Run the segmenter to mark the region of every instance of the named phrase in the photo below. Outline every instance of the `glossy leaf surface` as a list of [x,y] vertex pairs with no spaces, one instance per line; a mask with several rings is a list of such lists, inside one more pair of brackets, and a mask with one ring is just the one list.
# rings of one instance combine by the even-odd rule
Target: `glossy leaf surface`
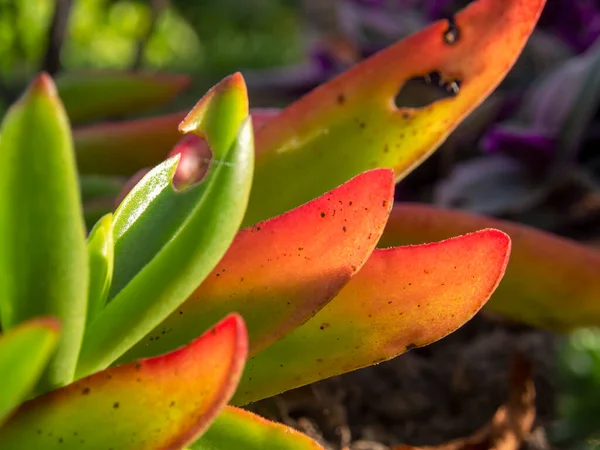
[[155,168],[140,181],[122,202],[114,215],[113,230],[115,245],[114,271],[108,305],[87,328],[78,368],[79,377],[107,367],[161,322],[184,301],[214,268],[229,247],[237,232],[245,210],[252,178],[254,150],[244,81],[239,74],[227,78],[212,89],[196,106],[186,120],[194,125],[183,131],[196,131],[209,141],[216,162],[203,181],[183,191],[174,190],[172,180],[179,157],[170,159]]
[[64,104],[69,117],[72,123],[88,122],[114,116],[121,116],[156,107],[170,100],[189,85],[189,79],[186,75],[98,71],[89,72],[67,72],[57,76],[56,83],[60,97]]
[[240,405],[261,399],[292,388],[387,360],[415,347],[427,345],[449,334],[464,324],[484,305],[503,275],[510,251],[510,238],[498,230],[484,230],[479,232],[431,244],[375,250],[361,270],[331,302],[304,324],[248,361],[245,372],[233,402]]
[[232,315],[187,346],[167,355],[128,364],[101,372],[25,403],[0,430],[0,448],[15,450],[79,448],[105,450],[109,448],[135,450],[152,450],[181,449],[198,437],[228,401],[234,391],[246,358],[247,342],[243,321],[238,315]]
[[91,323],[104,307],[108,296],[114,269],[114,249],[113,226],[113,214],[108,214],[99,220],[91,231],[88,238],[88,251],[90,274],[90,278],[88,288],[88,294],[87,323]]
[[600,288],[600,252],[572,241],[520,224],[497,220],[463,212],[435,208],[430,205],[410,204],[395,204],[395,206],[379,246],[414,244],[436,240],[486,227],[498,228],[509,234],[513,243],[512,255],[504,278],[485,308],[515,320],[556,331],[567,331],[581,326],[600,326],[600,305],[597,298]]
[[197,442],[190,446],[190,450],[215,450],[232,449],[255,450],[323,450],[323,447],[305,435],[285,425],[269,421],[251,412],[230,406],[226,406],[220,413],[208,429]]
[[31,318],[50,315],[59,319],[62,325],[61,342],[44,378],[46,387],[69,383],[72,379],[81,343],[85,319],[88,272],[85,232],[69,123],[50,76],[43,74],[35,79],[21,99],[9,110],[2,124],[0,150],[0,309],[3,329],[7,329]]
[[0,336],[0,382],[3,386],[0,390],[0,426],[9,414],[30,393],[45,367],[58,341],[60,326],[55,319],[34,319],[19,325]]
[[[437,148],[454,128],[491,93],[504,77],[519,55],[542,10],[545,0],[477,0],[455,16],[456,30],[449,29],[447,21],[440,21],[384,50],[318,88],[287,108],[256,131],[256,175],[244,224],[251,224],[283,212],[318,196],[355,175],[371,168],[392,167],[398,180],[402,178]],[[438,71],[445,83],[459,82],[458,94],[420,108],[395,107],[395,96],[410,78],[427,75]]]
[[373,250],[384,228],[393,198],[394,178],[391,170],[379,169],[364,173],[317,199],[289,212],[241,231],[223,258],[208,277],[182,305],[123,357],[127,362],[139,357],[163,353],[188,341],[204,330],[219,317],[234,310],[244,317],[249,333],[251,355],[268,346],[305,321],[332,299],[361,267]]

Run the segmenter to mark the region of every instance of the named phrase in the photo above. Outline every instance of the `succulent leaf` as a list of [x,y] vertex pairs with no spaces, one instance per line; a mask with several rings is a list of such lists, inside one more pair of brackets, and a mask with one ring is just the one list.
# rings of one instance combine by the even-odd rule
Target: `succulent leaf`
[[88,237],[88,252],[90,272],[90,279],[88,289],[87,323],[91,323],[104,307],[108,296],[113,274],[114,262],[113,216],[109,213],[99,220],[91,231]]
[[205,334],[188,345],[169,354],[109,369],[29,401],[22,405],[0,430],[0,448],[14,450],[79,448],[105,450],[109,448],[135,450],[153,450],[180,449],[197,439],[227,402],[233,393],[243,368],[247,350],[247,337],[243,321],[238,315],[231,315]]
[[[516,60],[534,27],[546,0],[478,0],[457,14],[451,28],[446,20],[440,21],[384,50],[314,90],[287,108],[256,130],[256,165],[254,182],[244,224],[249,225],[281,213],[320,195],[365,170],[380,167],[392,167],[399,181],[435,150],[463,119],[481,103],[501,81]],[[457,87],[458,94],[419,108],[396,107],[394,99],[405,83],[413,77],[426,77],[435,74],[447,86]]]
[[312,318],[277,342],[249,360],[232,404],[243,405],[303,385],[390,359],[408,350],[435,342],[463,325],[484,305],[502,278],[510,252],[510,239],[505,233],[489,229],[436,243],[376,250],[361,270],[332,301]]
[[285,425],[267,420],[248,411],[230,406],[226,406],[219,414],[215,420],[199,440],[190,446],[190,450],[216,450],[233,449],[256,450],[323,450],[323,447],[305,435]]
[[597,300],[600,289],[600,252],[570,240],[527,226],[459,211],[453,211],[415,203],[405,204],[398,203],[394,207],[382,239],[378,245],[383,246],[415,244],[437,240],[487,227],[500,228],[511,236],[513,247],[510,261],[504,278],[486,306],[487,309],[518,321],[534,326],[561,332],[569,331],[579,327],[600,325],[600,305]]
[[174,190],[172,182],[179,156],[169,159],[148,173],[127,196],[114,214],[113,229],[115,245],[114,272],[107,306],[87,328],[78,368],[78,376],[84,376],[107,367],[161,322],[183,302],[215,267],[235,237],[245,210],[252,178],[254,152],[252,130],[248,113],[246,90],[242,75],[236,74],[225,79],[211,90],[201,99],[185,121],[185,132],[194,131],[208,140],[213,154],[213,164],[204,180],[182,191]]
[[58,342],[60,326],[57,320],[48,318],[38,318],[23,323],[0,335],[0,381],[2,385],[0,392],[0,426],[8,416],[32,390],[42,373]]
[[91,71],[89,72],[66,72],[59,75],[56,80],[57,89],[71,122],[75,123],[88,122],[117,115],[121,116],[141,111],[162,105],[173,98],[189,85],[189,78],[185,75],[124,72]]
[[0,146],[0,251],[0,312],[3,329],[7,330],[16,325],[31,318],[49,315],[59,319],[62,327],[61,339],[55,354],[42,381],[45,389],[72,381],[85,325],[88,270],[84,225],[71,135],[68,120],[49,75],[41,74],[33,82],[20,100],[10,108],[2,122]]
[[130,361],[139,357],[160,354],[187,342],[229,311],[235,311],[243,316],[248,328],[251,356],[267,347],[304,322],[332,299],[361,267],[373,250],[385,225],[393,199],[394,180],[392,170],[378,169],[360,175],[321,197],[282,215],[240,231],[226,254],[209,276],[183,304],[125,355],[121,361]]

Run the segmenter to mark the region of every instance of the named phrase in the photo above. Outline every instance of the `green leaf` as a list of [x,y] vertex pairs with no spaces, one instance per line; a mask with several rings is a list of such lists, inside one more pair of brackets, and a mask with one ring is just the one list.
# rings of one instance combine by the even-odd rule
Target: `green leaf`
[[252,127],[248,113],[246,87],[240,74],[226,78],[216,86],[199,102],[183,124],[182,131],[194,131],[207,139],[211,147],[214,163],[203,181],[183,191],[173,190],[172,179],[180,156],[175,156],[152,170],[135,186],[116,211],[113,224],[115,247],[114,275],[108,304],[102,312],[87,328],[78,368],[79,377],[107,367],[175,310],[202,282],[225,253],[239,228],[247,203],[252,179],[254,155]]
[[210,427],[197,442],[191,445],[190,450],[217,450],[232,449],[255,450],[323,450],[323,447],[305,435],[285,425],[270,421],[248,411],[230,406],[226,406],[220,413]]
[[59,94],[64,104],[69,117],[73,123],[88,122],[116,115],[121,116],[156,107],[172,99],[189,85],[189,77],[185,75],[94,71],[85,73],[68,72],[58,76],[56,82]]
[[88,238],[88,252],[90,272],[90,277],[88,291],[87,323],[90,323],[98,315],[105,305],[108,296],[113,274],[114,258],[114,243],[112,222],[113,218],[113,214],[107,214],[95,224]]
[[59,335],[59,323],[54,319],[42,318],[26,322],[10,330],[0,337],[0,381],[2,385],[0,392],[0,424],[4,422],[9,413],[15,408],[32,389],[45,367],[56,345]]
[[0,147],[0,252],[0,310],[3,328],[8,329],[30,318],[46,315],[57,317],[61,322],[63,330],[57,351],[43,379],[46,388],[65,384],[72,381],[77,358],[81,344],[86,313],[86,301],[88,277],[88,267],[84,226],[72,142],[68,121],[51,79],[43,73],[36,78],[22,98],[9,110],[2,124]]

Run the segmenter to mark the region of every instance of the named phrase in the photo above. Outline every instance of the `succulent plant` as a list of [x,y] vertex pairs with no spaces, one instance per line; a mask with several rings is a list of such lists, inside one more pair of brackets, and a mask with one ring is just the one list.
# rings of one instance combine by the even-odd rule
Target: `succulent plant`
[[[438,211],[417,223],[418,209],[393,205],[394,185],[437,147],[455,126],[493,90],[518,56],[543,7],[544,1],[478,0],[454,18],[461,38],[450,43],[444,38],[448,23],[441,21],[346,72],[279,113],[260,111],[252,117],[242,75],[234,74],[213,87],[180,122],[179,130],[196,136],[166,150],[143,134],[163,119],[140,119],[137,124],[95,125],[73,134],[54,84],[46,74],[38,75],[22,98],[6,113],[0,133],[0,312],[4,333],[0,340],[0,379],[10,387],[0,392],[0,448],[173,449],[321,448],[307,437],[236,407],[324,378],[377,363],[446,336],[471,318],[496,290],[507,264],[512,242],[504,232],[488,228],[436,243],[391,248],[410,235],[411,226],[424,233],[455,223]],[[132,175],[145,167],[152,167],[136,179],[114,212],[107,212],[86,235],[77,168],[83,173]],[[399,86],[414,75],[440,72],[447,83],[460,81],[459,94],[421,108],[396,107],[393,102]],[[527,316],[526,303],[516,316],[545,325],[538,310]],[[87,189],[115,193],[122,185],[97,184]],[[208,150],[210,163],[200,171],[185,172],[186,164],[195,169]],[[520,278],[509,292],[523,292]],[[587,257],[576,253],[562,265]],[[498,310],[514,308],[516,299],[508,307],[498,300]],[[555,249],[555,241],[540,241],[534,241]],[[80,144],[86,132],[89,146]],[[480,223],[470,217],[466,226]]]

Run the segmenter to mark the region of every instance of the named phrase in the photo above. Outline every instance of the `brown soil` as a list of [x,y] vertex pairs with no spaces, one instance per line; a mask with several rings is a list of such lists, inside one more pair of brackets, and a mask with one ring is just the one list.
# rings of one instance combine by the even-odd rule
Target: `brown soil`
[[391,361],[326,380],[251,405],[251,409],[269,418],[289,424],[318,440],[328,449],[337,450],[348,447],[352,450],[386,450],[398,444],[433,445],[469,435],[490,421],[497,408],[507,400],[510,359],[519,352],[533,364],[537,415],[533,432],[523,445],[523,449],[545,450],[550,448],[545,437],[545,428],[553,422],[555,405],[555,380],[556,336],[551,333],[513,324],[507,324],[480,314],[461,329],[444,339],[427,347],[413,350]]

